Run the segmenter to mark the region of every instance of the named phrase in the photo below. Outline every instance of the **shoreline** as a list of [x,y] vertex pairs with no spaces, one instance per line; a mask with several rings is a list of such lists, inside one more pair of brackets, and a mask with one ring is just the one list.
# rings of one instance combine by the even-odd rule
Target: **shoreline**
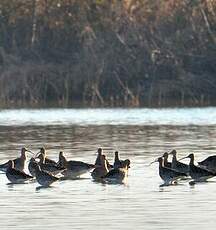
[[199,108],[203,108],[216,107],[216,104],[214,103],[204,105],[202,104],[194,104],[178,105],[180,104],[173,105],[173,104],[162,106],[149,106],[145,105],[141,106],[108,106],[110,105],[104,106],[99,106],[101,105],[95,106],[91,106],[78,104],[69,106],[61,105],[60,105],[57,103],[49,103],[45,104],[36,104],[38,105],[30,104],[15,104],[9,105],[11,104],[4,105],[0,105],[0,110],[20,109],[173,109],[171,108],[175,109],[177,108],[182,109]]

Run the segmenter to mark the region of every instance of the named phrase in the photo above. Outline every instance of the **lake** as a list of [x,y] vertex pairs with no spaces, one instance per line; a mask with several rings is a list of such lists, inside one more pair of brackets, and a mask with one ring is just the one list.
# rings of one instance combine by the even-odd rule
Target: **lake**
[[216,108],[210,107],[209,108],[167,109],[40,109],[0,110],[0,163],[4,162],[19,155],[20,148],[24,146],[35,152],[42,146],[46,147],[48,156],[57,160],[59,151],[63,150],[68,159],[81,160],[91,163],[95,161],[97,148],[102,147],[108,159],[112,162],[115,149],[119,151],[121,158],[130,158],[131,164],[127,184],[103,184],[94,182],[89,174],[84,175],[81,180],[59,181],[49,188],[37,190],[38,184],[34,183],[14,185],[8,185],[8,180],[4,174],[0,174],[0,229],[61,229],[176,229],[215,229],[216,203],[216,179],[212,179],[207,183],[201,183],[191,187],[187,181],[182,181],[176,186],[159,187],[162,182],[158,174],[158,164],[148,164],[166,151],[170,151],[175,148],[181,158],[189,153],[194,153],[196,162],[209,156],[215,154],[216,132]]

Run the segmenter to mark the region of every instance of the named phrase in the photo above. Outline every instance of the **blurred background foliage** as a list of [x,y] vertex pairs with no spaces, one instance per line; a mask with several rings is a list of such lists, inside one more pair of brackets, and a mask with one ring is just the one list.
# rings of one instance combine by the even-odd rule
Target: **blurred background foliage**
[[101,106],[195,106],[216,105],[216,0],[210,0],[81,0],[0,0],[0,106],[7,106],[90,106],[94,107]]

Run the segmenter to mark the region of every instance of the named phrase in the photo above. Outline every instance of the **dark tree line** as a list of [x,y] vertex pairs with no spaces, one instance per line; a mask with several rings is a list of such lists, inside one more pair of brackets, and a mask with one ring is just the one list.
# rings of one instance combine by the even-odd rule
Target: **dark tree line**
[[82,0],[0,0],[0,106],[7,106],[15,105],[26,106],[49,105],[70,106],[156,106],[215,105],[216,95],[216,0]]

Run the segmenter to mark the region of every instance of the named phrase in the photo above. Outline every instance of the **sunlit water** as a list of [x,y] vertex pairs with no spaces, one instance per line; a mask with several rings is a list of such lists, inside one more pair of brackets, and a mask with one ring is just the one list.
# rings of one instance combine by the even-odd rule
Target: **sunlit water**
[[0,229],[108,229],[215,229],[216,203],[216,179],[212,179],[207,183],[198,184],[194,186],[190,186],[187,181],[182,181],[179,185],[160,188],[159,186],[162,182],[158,174],[158,164],[148,164],[164,152],[176,148],[180,158],[191,152],[195,153],[196,160],[200,160],[209,155],[215,154],[216,132],[216,108],[207,108],[203,109],[165,109],[161,110],[153,109],[111,109],[49,110],[0,110],[0,162],[16,157],[20,148],[25,146],[36,152],[40,146],[45,146],[50,158],[57,159],[58,151],[63,149],[68,159],[82,160],[91,163],[95,161],[97,148],[101,146],[111,162],[113,161],[113,152],[118,149],[122,158],[130,158],[132,163],[127,183],[123,185],[100,184],[92,181],[90,174],[86,174],[81,180],[65,181],[58,182],[50,188],[37,190],[38,184],[34,183],[21,185],[9,185],[5,175],[0,173]]

